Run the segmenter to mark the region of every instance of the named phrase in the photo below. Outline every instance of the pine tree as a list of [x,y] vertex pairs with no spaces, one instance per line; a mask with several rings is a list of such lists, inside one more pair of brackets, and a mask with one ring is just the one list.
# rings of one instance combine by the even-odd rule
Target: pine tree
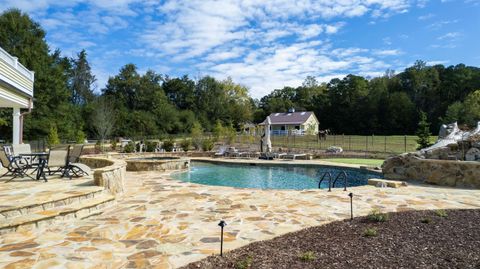
[[416,134],[418,137],[417,142],[418,146],[417,149],[422,149],[431,146],[430,139],[431,134],[430,129],[430,124],[428,121],[426,113],[422,111],[420,111],[420,120],[418,124],[418,128],[416,132]]
[[87,54],[85,50],[83,50],[77,54],[77,59],[71,59],[71,68],[69,76],[69,87],[72,92],[72,103],[74,104],[83,105],[92,102],[95,96],[93,90],[94,84],[96,80],[95,76],[91,73],[91,69],[87,59]]

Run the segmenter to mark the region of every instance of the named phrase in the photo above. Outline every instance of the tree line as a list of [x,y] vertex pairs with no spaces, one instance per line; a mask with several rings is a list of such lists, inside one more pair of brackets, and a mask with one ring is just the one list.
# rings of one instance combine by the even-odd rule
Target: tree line
[[[129,137],[139,138],[146,137],[150,138],[175,134],[188,134],[206,131],[214,133],[223,128],[228,134],[242,129],[243,125],[250,122],[259,123],[269,114],[275,112],[285,112],[290,108],[313,111],[319,119],[321,129],[330,129],[337,134],[414,134],[420,117],[424,113],[431,129],[435,134],[440,124],[455,121],[473,126],[480,117],[480,69],[460,64],[448,67],[441,65],[428,66],[425,62],[419,61],[399,74],[387,70],[384,76],[372,78],[353,75],[333,79],[327,83],[318,83],[314,77],[307,77],[301,86],[277,89],[258,100],[251,97],[246,87],[229,79],[219,80],[209,76],[194,79],[188,76],[172,77],[149,70],[141,75],[134,64],[125,64],[117,74],[110,77],[102,89],[96,89],[96,79],[90,68],[87,52],[83,49],[74,57],[64,57],[59,50],[51,51],[45,39],[45,30],[25,13],[13,8],[0,14],[0,47],[19,58],[20,62],[35,73],[34,92],[34,108],[31,114],[25,117],[24,135],[27,140],[41,139],[54,132],[62,139],[80,141],[86,138]],[[0,127],[2,139],[11,139],[11,109],[0,109]]]

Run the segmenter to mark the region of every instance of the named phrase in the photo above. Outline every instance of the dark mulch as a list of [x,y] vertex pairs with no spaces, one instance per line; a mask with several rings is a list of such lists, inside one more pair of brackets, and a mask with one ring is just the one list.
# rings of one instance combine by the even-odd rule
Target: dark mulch
[[[340,221],[321,226],[309,228],[282,236],[270,240],[253,243],[225,254],[223,258],[218,256],[212,256],[197,262],[189,264],[184,268],[338,268],[480,268],[480,210],[446,210],[447,216],[442,218],[434,211],[412,211],[389,214],[389,220],[385,222],[373,222],[364,217],[355,218],[352,222],[348,221]],[[375,228],[378,235],[368,237],[364,235],[366,228]],[[306,252],[312,252],[309,256]]]

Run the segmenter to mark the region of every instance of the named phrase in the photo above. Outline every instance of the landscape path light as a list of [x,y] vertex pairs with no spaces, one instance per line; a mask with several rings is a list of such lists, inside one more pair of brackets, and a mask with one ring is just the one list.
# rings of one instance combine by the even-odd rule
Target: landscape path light
[[351,211],[350,209],[351,213],[351,220],[353,220],[353,193],[349,193],[348,195],[350,198],[350,203]]
[[218,223],[218,226],[222,227],[221,228],[221,232],[220,249],[220,256],[224,257],[223,256],[223,235],[224,227],[228,224],[223,220],[222,220]]

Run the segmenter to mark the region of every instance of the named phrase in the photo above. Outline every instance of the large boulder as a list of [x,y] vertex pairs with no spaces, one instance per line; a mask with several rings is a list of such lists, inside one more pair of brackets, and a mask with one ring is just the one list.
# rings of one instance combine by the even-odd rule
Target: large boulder
[[330,153],[335,153],[335,154],[343,152],[343,149],[341,147],[335,146],[331,146],[325,150],[327,151],[325,152]]
[[465,156],[465,160],[468,161],[480,161],[480,149],[472,147],[466,152]]

